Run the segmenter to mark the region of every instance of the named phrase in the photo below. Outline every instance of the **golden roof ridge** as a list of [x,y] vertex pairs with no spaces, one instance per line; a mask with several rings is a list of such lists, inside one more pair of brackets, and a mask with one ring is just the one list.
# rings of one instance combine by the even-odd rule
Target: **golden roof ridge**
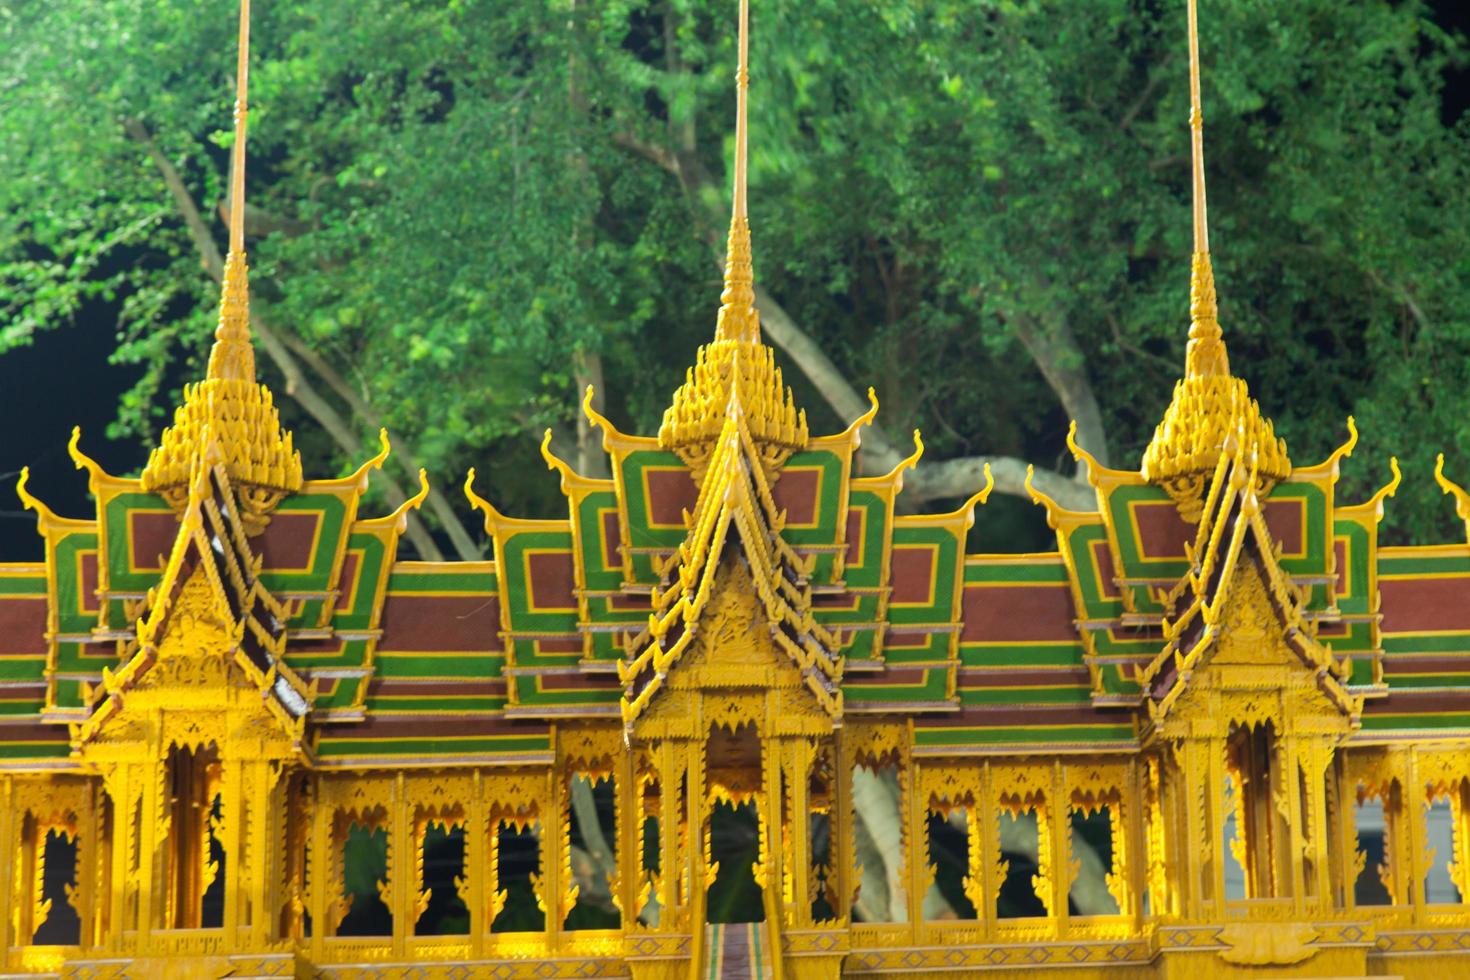
[[715,595],[715,582],[724,564],[723,553],[733,527],[749,572],[751,587],[771,629],[772,641],[789,656],[824,709],[839,722],[842,714],[841,678],[845,667],[839,637],[815,620],[809,581],[812,559],[799,556],[781,534],[786,518],[772,497],[763,451],[751,431],[737,391],[732,390],[693,513],[686,517],[690,529],[670,562],[671,579],[668,589],[654,589],[648,625],[643,632],[624,641],[626,650],[638,651],[616,665],[624,691],[619,708],[626,729],[633,724],[661,688],[667,675],[696,640],[705,608]]

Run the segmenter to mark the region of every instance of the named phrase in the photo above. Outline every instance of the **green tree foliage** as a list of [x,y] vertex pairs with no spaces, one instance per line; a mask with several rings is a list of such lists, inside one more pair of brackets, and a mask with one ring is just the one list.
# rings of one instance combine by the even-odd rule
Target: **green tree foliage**
[[[552,425],[565,455],[594,444],[577,426],[580,388],[595,380],[615,421],[649,432],[715,317],[733,118],[734,0],[281,0],[257,6],[253,39],[248,230],[258,315],[278,343],[261,362],[318,474],[361,460],[382,423],[438,484],[440,544],[474,550],[452,487],[469,464],[510,510],[551,514],[561,501],[534,455],[534,432]],[[1060,496],[1079,493],[1062,439],[1073,416],[1083,444],[1116,466],[1135,466],[1182,365],[1189,242],[1184,4],[1135,0],[754,0],[751,201],[763,316],[818,431],[845,424],[870,383],[885,401],[880,430],[864,441],[874,467],[887,466],[904,445],[887,434],[922,426],[933,462],[910,482],[921,498],[950,498],[976,484],[979,459],[995,461],[1004,492],[1019,493],[1019,461],[1035,461]],[[1231,356],[1302,463],[1316,462],[1344,437],[1344,416],[1355,413],[1365,438],[1345,477],[1344,499],[1356,499],[1387,477],[1386,455],[1397,451],[1409,476],[1388,514],[1396,537],[1448,535],[1450,512],[1429,477],[1434,452],[1446,451],[1452,474],[1470,475],[1470,284],[1467,125],[1442,119],[1441,79],[1467,48],[1438,29],[1420,1],[1201,0],[1212,241]],[[182,379],[200,373],[214,309],[209,252],[220,240],[233,68],[234,5],[217,0],[97,0],[83,5],[11,0],[0,12],[0,351],[67,324],[89,296],[111,297],[120,311],[118,360],[140,365],[141,381],[120,403],[118,429],[152,441]]]

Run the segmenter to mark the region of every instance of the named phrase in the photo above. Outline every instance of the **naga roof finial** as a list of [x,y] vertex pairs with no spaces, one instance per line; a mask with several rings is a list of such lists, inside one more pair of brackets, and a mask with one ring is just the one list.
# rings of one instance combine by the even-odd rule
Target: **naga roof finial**
[[257,383],[249,317],[248,270],[244,248],[244,194],[250,2],[241,0],[235,112],[235,133],[230,180],[229,249],[223,272],[218,324],[204,382],[185,387],[184,399],[142,472],[143,489],[161,494],[181,514],[185,508],[197,461],[209,441],[215,441],[240,499],[242,525],[252,534],[263,529],[275,504],[302,485],[301,462],[290,435],[282,430],[270,390]]
[[665,413],[659,434],[660,446],[676,451],[702,481],[708,460],[722,430],[732,396],[741,403],[752,440],[760,447],[762,459],[773,476],[790,453],[807,445],[808,433],[804,411],[797,409],[774,359],[774,352],[762,342],[754,295],[753,264],[747,206],[747,99],[749,79],[749,0],[739,0],[736,143],[733,172],[732,217],[728,235],[721,304],[713,343],[701,346],[695,363]]
[[1203,124],[1196,0],[1186,0],[1188,25],[1193,232],[1189,327],[1184,378],[1177,383],[1169,406],[1142,458],[1142,474],[1164,488],[1173,498],[1187,520],[1199,520],[1204,487],[1229,439],[1244,438],[1255,450],[1259,463],[1258,478],[1264,491],[1292,472],[1284,441],[1275,437],[1273,423],[1263,417],[1244,380],[1233,377],[1218,317],[1217,299],[1209,248],[1203,142]]

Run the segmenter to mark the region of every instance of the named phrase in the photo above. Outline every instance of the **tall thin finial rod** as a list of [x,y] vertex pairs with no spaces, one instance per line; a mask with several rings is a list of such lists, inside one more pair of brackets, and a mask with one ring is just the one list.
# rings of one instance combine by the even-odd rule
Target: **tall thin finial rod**
[[1192,143],[1192,191],[1194,246],[1191,267],[1190,319],[1189,340],[1186,352],[1186,377],[1228,376],[1230,372],[1227,353],[1218,319],[1217,299],[1209,250],[1203,146],[1203,124],[1197,15],[1197,0],[1186,0],[1187,8],[1190,75],[1190,123]]
[[229,251],[240,252],[244,249],[244,182],[247,114],[250,8],[250,0],[241,0],[238,44],[237,95],[234,111],[235,132],[233,145],[230,196]]
[[1198,253],[1209,252],[1203,142],[1203,124],[1197,14],[1197,0],[1187,0],[1191,106],[1190,121],[1192,140],[1193,210],[1194,251]]
[[733,216],[739,218],[747,218],[746,186],[747,160],[747,101],[749,78],[749,57],[748,53],[749,35],[749,0],[740,0],[739,14],[737,85],[736,155],[734,167]]
[[752,341],[759,340],[759,318],[754,306],[752,251],[747,209],[747,96],[749,80],[749,1],[739,0],[736,144],[733,180],[732,220],[728,236],[724,283],[716,330],[716,339]]

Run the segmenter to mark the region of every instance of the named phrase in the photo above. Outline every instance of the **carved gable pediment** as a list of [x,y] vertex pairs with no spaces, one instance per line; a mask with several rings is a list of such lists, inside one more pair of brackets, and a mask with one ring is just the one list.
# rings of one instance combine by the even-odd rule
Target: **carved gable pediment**
[[1240,672],[1244,678],[1256,674],[1251,668],[1272,667],[1288,670],[1305,668],[1304,658],[1286,642],[1283,623],[1272,604],[1261,574],[1253,562],[1245,561],[1235,567],[1229,589],[1230,598],[1216,638],[1205,662],[1231,676],[1237,672],[1230,668],[1245,668]]
[[1288,717],[1295,731],[1345,735],[1354,725],[1362,702],[1347,693],[1334,673],[1332,654],[1298,625],[1288,621],[1274,600],[1263,570],[1255,560],[1243,560],[1232,568],[1220,616],[1202,637],[1187,669],[1177,670],[1164,697],[1151,704],[1154,719],[1163,734],[1198,734],[1218,730],[1222,735],[1230,726],[1274,722],[1279,730]]
[[[116,758],[143,750],[122,748],[143,741],[151,754],[172,745],[193,746],[211,743],[236,755],[282,755],[304,752],[306,719],[314,694],[284,662],[286,607],[257,582],[259,563],[240,525],[231,516],[239,512],[238,499],[221,464],[210,469],[199,467],[169,558],[157,585],[147,593],[136,632],[118,670],[103,669],[101,689],[91,692],[91,715],[72,729],[73,752],[80,759]],[[127,723],[128,739],[120,738],[119,722]]]
[[713,591],[687,654],[671,667],[658,697],[652,700],[633,727],[633,737],[646,738],[680,734],[691,738],[715,726],[733,729],[748,722],[767,732],[814,733],[831,732],[834,723],[809,689],[800,670],[773,637],[774,626],[767,617],[744,562],[727,558],[716,573]]

